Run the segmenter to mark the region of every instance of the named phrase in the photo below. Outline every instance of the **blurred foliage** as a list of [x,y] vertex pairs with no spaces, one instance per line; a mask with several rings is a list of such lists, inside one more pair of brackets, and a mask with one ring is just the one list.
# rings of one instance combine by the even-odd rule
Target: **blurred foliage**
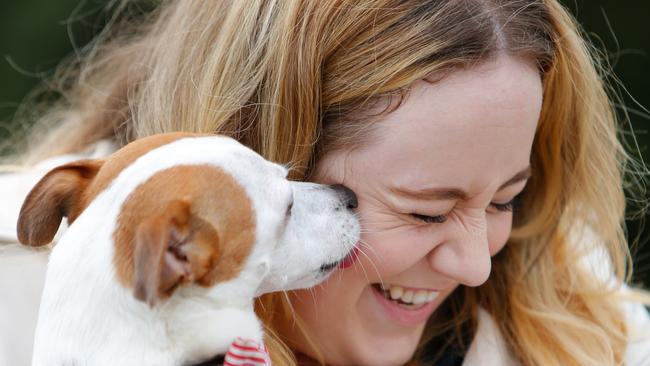
[[[0,5],[0,98],[0,139],[5,139],[16,125],[13,116],[17,107],[25,97],[45,76],[50,75],[60,59],[86,44],[102,26],[106,16],[101,13],[108,1],[92,0],[83,1],[77,0],[23,0],[19,1],[3,1]],[[650,119],[643,106],[650,107],[650,40],[646,17],[650,12],[650,2],[639,0],[564,0],[565,5],[575,14],[592,41],[600,49],[605,51],[616,76],[624,87],[619,87],[619,92],[623,97],[625,108],[619,106],[619,112],[623,117],[627,111],[631,122],[623,131],[629,146],[631,154],[646,161],[650,161],[650,153],[647,148],[650,137],[647,130]],[[635,255],[635,282],[645,282],[646,287],[650,287],[650,230],[644,228],[640,219],[630,219],[626,222]],[[631,217],[639,209],[639,205],[629,201],[629,212]],[[638,144],[632,138],[631,130],[635,132]]]
[[20,1],[0,1],[0,138],[6,138],[9,134],[10,128],[16,128],[12,117],[18,106],[28,93],[38,85],[43,78],[52,74],[55,67],[63,57],[86,44],[102,26],[100,11],[106,7],[106,1],[94,0],[90,1],[68,0],[47,1],[43,0],[24,0]]
[[[647,165],[650,161],[650,152],[648,146],[650,139],[648,128],[650,121],[650,76],[647,72],[650,68],[650,40],[647,21],[647,16],[650,12],[650,3],[646,1],[584,0],[564,0],[565,5],[569,7],[580,23],[591,41],[596,47],[605,53],[614,73],[610,81],[622,98],[622,105],[617,105],[617,111],[623,122],[622,131],[629,153],[639,161]],[[650,229],[644,224],[650,217],[650,213],[640,216],[641,209],[645,206],[650,195],[642,191],[642,196],[636,195],[642,202],[628,199],[626,225],[634,259],[634,282],[643,283],[646,288],[650,288]]]

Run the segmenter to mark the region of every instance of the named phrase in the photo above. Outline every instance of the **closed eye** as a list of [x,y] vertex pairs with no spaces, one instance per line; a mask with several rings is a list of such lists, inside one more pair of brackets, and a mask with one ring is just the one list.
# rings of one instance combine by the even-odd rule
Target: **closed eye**
[[410,216],[418,220],[428,224],[435,223],[443,223],[447,220],[447,216],[445,215],[440,215],[432,216],[424,215],[413,213],[411,213]]
[[504,204],[492,203],[491,205],[496,209],[499,211],[506,212],[512,212],[514,208],[514,199]]
[[520,207],[521,199],[521,194],[518,194],[518,195],[508,202],[500,204],[498,203],[491,203],[491,207],[492,206],[497,210],[503,212],[511,212],[518,211],[516,210]]
[[[513,212],[517,211],[520,206],[521,198],[521,193],[509,201],[505,203],[491,203],[490,205],[498,211],[503,212]],[[433,216],[425,215],[414,213],[410,213],[409,216],[427,224],[438,223],[444,223],[447,219],[447,215],[437,215]]]

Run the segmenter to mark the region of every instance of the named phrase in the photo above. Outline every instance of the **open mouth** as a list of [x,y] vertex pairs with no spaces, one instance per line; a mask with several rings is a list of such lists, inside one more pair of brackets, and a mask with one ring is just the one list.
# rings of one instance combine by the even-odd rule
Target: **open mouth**
[[340,261],[336,261],[338,262],[328,263],[330,264],[325,264],[320,267],[320,271],[323,272],[328,272],[335,268],[339,265]]
[[327,272],[332,270],[337,267],[341,269],[348,268],[357,260],[358,256],[358,250],[355,246],[345,257],[338,261],[322,265],[320,268],[320,272]]
[[355,246],[339,263],[339,268],[342,269],[350,267],[357,260],[359,252],[358,248]]
[[379,293],[385,298],[391,302],[403,308],[410,310],[414,310],[422,308],[434,301],[435,301],[439,294],[439,291],[425,290],[419,290],[415,291],[406,289],[400,286],[384,284],[385,285],[377,284],[372,284],[373,289]]

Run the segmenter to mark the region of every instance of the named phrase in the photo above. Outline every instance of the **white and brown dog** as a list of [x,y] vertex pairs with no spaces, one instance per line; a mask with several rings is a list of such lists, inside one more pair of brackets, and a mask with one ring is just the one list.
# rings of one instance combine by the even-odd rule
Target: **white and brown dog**
[[49,172],[32,190],[23,204],[18,224],[19,239],[25,245],[40,246],[51,242],[64,216],[71,224],[53,249],[49,261],[36,332],[33,365],[185,365],[203,361],[224,353],[236,336],[262,341],[262,328],[253,311],[253,298],[263,293],[313,286],[323,280],[338,266],[354,257],[359,233],[359,225],[352,210],[356,205],[354,194],[343,186],[327,186],[286,180],[287,168],[267,161],[250,149],[228,137],[174,133],[154,136],[133,142],[103,160],[86,160],[63,165]]

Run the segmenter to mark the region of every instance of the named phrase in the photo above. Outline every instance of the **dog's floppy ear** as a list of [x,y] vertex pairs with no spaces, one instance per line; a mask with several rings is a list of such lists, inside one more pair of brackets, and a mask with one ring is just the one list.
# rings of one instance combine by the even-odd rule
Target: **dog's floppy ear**
[[215,228],[204,220],[192,213],[190,204],[182,200],[175,200],[170,203],[164,211],[158,215],[146,219],[137,226],[135,236],[134,261],[134,294],[137,299],[143,301],[152,306],[169,297],[179,285],[192,282],[201,283],[201,279],[214,267],[219,255],[219,237]]
[[103,164],[103,160],[81,160],[57,167],[50,171],[35,185],[27,196],[21,208],[17,225],[18,239],[22,244],[32,246],[41,246],[51,242],[58,229],[63,217],[67,217],[69,224],[73,222],[83,209],[83,193]]

